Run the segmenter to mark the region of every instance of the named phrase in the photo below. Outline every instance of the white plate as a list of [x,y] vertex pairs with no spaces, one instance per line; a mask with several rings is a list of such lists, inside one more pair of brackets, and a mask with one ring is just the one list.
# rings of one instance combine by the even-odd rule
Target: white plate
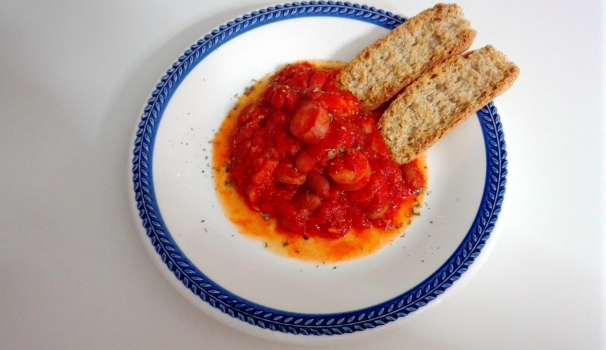
[[303,343],[322,342],[322,338],[346,338],[349,333],[364,333],[402,318],[433,301],[454,283],[475,260],[494,228],[504,195],[507,164],[504,139],[497,111],[492,102],[428,151],[429,184],[421,216],[414,221],[404,236],[371,256],[348,262],[320,266],[279,257],[264,249],[262,243],[242,236],[225,216],[215,194],[211,168],[211,140],[224,117],[247,86],[283,64],[303,59],[350,60],[362,49],[405,20],[401,17],[369,7],[339,3],[301,3],[273,7],[243,16],[210,33],[185,52],[161,80],[151,97],[136,129],[132,163],[135,206],[145,244],[163,273],[194,304],[225,323],[251,334],[273,339]]

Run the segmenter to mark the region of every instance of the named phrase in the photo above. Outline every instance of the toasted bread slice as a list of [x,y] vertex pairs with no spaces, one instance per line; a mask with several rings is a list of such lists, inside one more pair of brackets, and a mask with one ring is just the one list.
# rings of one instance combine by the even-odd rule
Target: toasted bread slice
[[519,75],[519,68],[513,63],[508,61],[506,57],[491,46],[487,46],[481,49],[452,57],[441,64],[431,68],[405,89],[389,106],[380,119],[378,127],[394,158],[400,164],[407,163],[429,148],[460,123],[510,87]]
[[463,10],[455,4],[449,5],[439,4],[411,18],[384,37],[366,48],[344,67],[337,77],[339,87],[350,92],[358,98],[366,109],[374,110],[393,98],[406,86],[410,84],[426,70],[453,55],[460,54],[470,47],[477,33],[470,26],[470,22],[464,18]]

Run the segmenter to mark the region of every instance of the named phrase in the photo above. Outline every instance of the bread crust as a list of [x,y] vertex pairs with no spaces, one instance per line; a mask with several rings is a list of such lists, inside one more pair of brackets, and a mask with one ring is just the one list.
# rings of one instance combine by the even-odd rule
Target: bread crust
[[462,9],[454,4],[438,4],[431,8],[426,10],[413,17],[395,29],[387,35],[366,48],[344,67],[337,77],[339,87],[352,93],[360,100],[365,108],[369,110],[376,109],[397,95],[401,90],[419,77],[424,71],[454,55],[462,53],[470,47],[476,35],[476,31],[472,29],[469,21],[465,19]]
[[412,161],[471,115],[508,89],[518,77],[520,70],[501,53],[489,45],[481,49],[452,57],[422,74],[419,78],[404,90],[389,106],[378,123],[378,127],[392,154],[397,163],[402,164]]

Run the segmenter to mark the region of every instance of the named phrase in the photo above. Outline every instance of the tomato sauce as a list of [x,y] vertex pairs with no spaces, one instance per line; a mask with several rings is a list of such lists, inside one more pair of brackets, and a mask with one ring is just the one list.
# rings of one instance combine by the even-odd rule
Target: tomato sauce
[[223,123],[214,141],[213,156],[214,177],[219,196],[230,219],[246,234],[263,240],[265,246],[279,253],[307,260],[328,262],[345,260],[371,253],[394,239],[418,212],[423,190],[426,184],[425,165],[422,158],[399,167],[393,160],[376,126],[382,111],[366,111],[353,95],[336,87],[335,77],[339,70],[339,64],[301,62],[286,66],[271,77],[257,84],[242,97]]

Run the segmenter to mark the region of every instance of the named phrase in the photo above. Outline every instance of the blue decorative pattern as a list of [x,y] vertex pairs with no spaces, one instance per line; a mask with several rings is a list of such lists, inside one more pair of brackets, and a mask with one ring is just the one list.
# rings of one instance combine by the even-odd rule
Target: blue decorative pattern
[[245,32],[259,26],[291,18],[309,16],[332,16],[366,21],[391,30],[406,21],[402,17],[371,7],[349,3],[320,1],[295,3],[272,7],[249,14],[221,26],[197,42],[178,59],[162,78],[148,102],[138,126],[132,163],[134,191],[140,218],[152,245],[170,271],[192,292],[210,305],[235,318],[261,328],[286,333],[308,335],[336,335],[366,330],[384,325],[417,310],[430,302],[452,285],[468,268],[479,254],[495,225],[501,206],[505,190],[507,167],[504,136],[498,114],[492,102],[477,112],[484,137],[487,157],[487,172],[482,200],[476,217],[469,231],[458,248],[440,268],[423,282],[395,298],[373,306],[349,312],[329,314],[304,314],[287,312],[266,307],[238,297],[215,283],[190,262],[178,247],[160,216],[154,190],[152,171],[153,148],[158,125],[168,101],[179,84],[193,67],[220,45]]

